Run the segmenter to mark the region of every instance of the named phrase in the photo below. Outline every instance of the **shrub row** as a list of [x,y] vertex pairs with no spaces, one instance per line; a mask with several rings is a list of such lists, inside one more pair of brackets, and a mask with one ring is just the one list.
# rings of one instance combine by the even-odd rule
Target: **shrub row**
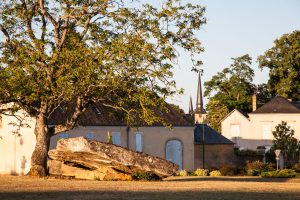
[[279,170],[266,172],[262,172],[260,176],[266,178],[289,178],[296,177],[297,174],[294,170],[290,169],[282,169],[284,170]]
[[[285,177],[294,177],[294,175],[292,176],[290,175],[296,173],[300,173],[300,163],[294,165],[293,170],[287,171],[285,170],[275,171],[274,166],[274,164],[270,163],[264,163],[260,161],[253,161],[251,162],[247,162],[245,167],[241,169],[240,169],[235,166],[231,164],[225,164],[218,169],[217,168],[207,169],[201,169],[199,168],[193,172],[188,172],[184,170],[177,172],[176,176],[229,176],[240,175],[259,176],[266,177],[268,176],[273,177],[271,176],[277,177],[275,176],[281,177],[279,176]],[[295,172],[290,174],[286,175],[286,173],[290,173],[288,172]]]
[[187,172],[186,170],[182,170],[176,173],[177,176],[220,176],[222,175],[220,171],[218,170],[213,170],[210,172],[206,169],[202,169],[198,168],[196,171],[192,172]]

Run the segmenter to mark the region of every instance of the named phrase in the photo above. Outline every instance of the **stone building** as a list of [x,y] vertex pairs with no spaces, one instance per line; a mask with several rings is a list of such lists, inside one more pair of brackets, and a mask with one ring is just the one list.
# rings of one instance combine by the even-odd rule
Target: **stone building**
[[[87,138],[107,142],[109,132],[112,138],[113,144],[152,155],[167,159],[179,165],[179,169],[184,169],[191,171],[203,167],[203,159],[205,168],[214,167],[218,167],[224,163],[231,162],[233,155],[233,143],[229,141],[206,124],[204,124],[205,120],[207,114],[203,106],[201,77],[199,73],[198,82],[196,106],[195,111],[191,101],[189,114],[185,114],[175,107],[170,105],[169,108],[170,112],[165,114],[165,118],[173,125],[171,129],[166,128],[159,124],[151,126],[133,127],[129,127],[121,120],[112,113],[107,112],[97,105],[91,105],[83,114],[79,120],[76,128],[70,131],[53,136],[50,142],[50,149],[55,148],[57,141],[61,138],[65,138],[83,136]],[[14,118],[3,115],[0,122],[0,155],[0,173],[9,174],[25,174],[29,171],[31,155],[34,149],[35,144],[34,127],[35,121],[33,118],[25,117],[30,123],[31,127],[22,127],[20,130],[21,136],[14,135],[11,133],[13,129],[9,122],[15,122]],[[58,108],[55,114],[48,120],[49,126],[59,124],[66,119],[65,112],[62,108]],[[205,137],[201,141],[201,135]]]

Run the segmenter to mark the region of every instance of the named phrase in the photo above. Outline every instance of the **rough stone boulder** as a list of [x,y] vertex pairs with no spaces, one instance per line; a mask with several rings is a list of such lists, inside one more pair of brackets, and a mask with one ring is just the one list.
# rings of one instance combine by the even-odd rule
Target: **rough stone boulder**
[[76,138],[62,139],[58,141],[56,149],[48,151],[48,155],[52,160],[48,161],[49,174],[56,175],[73,177],[83,179],[112,180],[131,180],[134,174],[144,172],[151,172],[161,178],[170,176],[178,170],[178,166],[173,163],[166,160],[143,153],[134,151],[115,145],[101,142],[93,140],[89,140],[82,137],[78,137]]

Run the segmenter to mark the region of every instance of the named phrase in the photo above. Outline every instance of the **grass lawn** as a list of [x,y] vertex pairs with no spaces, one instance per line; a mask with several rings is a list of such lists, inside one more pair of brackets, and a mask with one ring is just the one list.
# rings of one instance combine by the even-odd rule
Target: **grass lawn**
[[71,199],[152,199],[156,200],[167,199],[177,200],[204,199],[213,199],[219,200],[223,199],[234,200],[263,199],[261,200],[278,199],[294,199],[292,200],[300,199],[300,179],[267,179],[248,177],[172,177],[163,181],[151,182],[146,182],[136,181],[130,182],[108,181],[94,181],[72,180],[64,180],[51,178],[43,179],[24,177],[0,175],[0,199],[32,200],[35,199],[56,199],[58,200]]

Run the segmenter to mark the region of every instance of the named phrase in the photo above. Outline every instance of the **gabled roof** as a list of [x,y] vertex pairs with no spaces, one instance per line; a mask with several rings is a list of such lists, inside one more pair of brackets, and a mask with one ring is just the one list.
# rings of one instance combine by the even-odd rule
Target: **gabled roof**
[[298,104],[296,102],[295,104],[291,102],[285,98],[280,96],[276,96],[271,100],[250,114],[261,114],[266,113],[264,114],[271,113],[300,113],[300,108],[298,108]]
[[249,119],[249,118],[248,114],[239,109],[235,109],[233,110],[222,119],[221,122],[228,118],[230,115],[236,111],[246,118],[248,121]]
[[197,124],[195,125],[194,134],[194,143],[197,144],[234,144],[234,143],[222,135],[206,124]]

